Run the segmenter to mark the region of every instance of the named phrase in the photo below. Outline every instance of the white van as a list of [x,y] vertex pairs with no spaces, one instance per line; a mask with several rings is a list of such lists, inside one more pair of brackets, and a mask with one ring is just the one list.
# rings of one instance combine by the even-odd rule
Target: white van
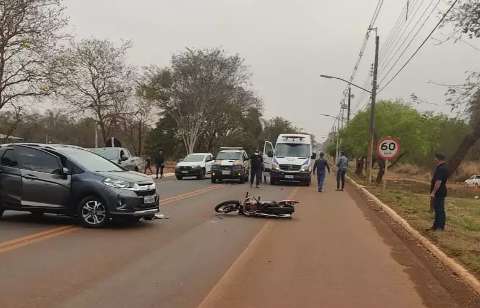
[[263,154],[265,171],[270,172],[270,183],[274,185],[280,182],[298,182],[303,183],[308,186],[311,182],[311,175],[316,155],[313,151],[312,146],[312,140],[310,135],[302,134],[279,134],[275,147],[272,143],[267,141],[265,142]]

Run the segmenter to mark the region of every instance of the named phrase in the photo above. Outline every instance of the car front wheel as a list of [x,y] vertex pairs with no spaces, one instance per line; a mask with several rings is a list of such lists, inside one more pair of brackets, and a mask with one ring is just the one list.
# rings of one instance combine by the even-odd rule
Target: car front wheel
[[86,227],[95,228],[103,227],[108,221],[108,211],[105,202],[100,198],[95,196],[91,196],[82,200],[79,205],[78,210],[78,216],[81,224]]

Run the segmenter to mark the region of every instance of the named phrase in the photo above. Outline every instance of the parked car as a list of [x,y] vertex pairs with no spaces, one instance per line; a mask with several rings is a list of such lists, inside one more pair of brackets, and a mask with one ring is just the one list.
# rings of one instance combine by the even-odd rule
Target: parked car
[[143,158],[134,156],[130,153],[128,149],[119,147],[104,147],[102,148],[94,148],[88,149],[91,151],[117,164],[126,169],[131,171],[135,171],[139,172],[143,170],[145,166],[145,162]]
[[142,218],[151,220],[159,210],[159,199],[154,181],[149,177],[135,172],[127,171],[108,160],[83,148],[65,145],[23,144],[0,145],[0,218],[5,210],[25,211],[40,215],[44,213],[51,213],[62,214],[78,218],[81,224],[88,227],[100,227],[115,219],[133,221],[138,221]]
[[249,157],[244,149],[239,147],[222,147],[216,157],[213,165],[212,166],[212,171],[211,182],[214,183],[227,179],[238,179],[242,183],[248,181],[250,170],[250,164]]
[[199,179],[203,179],[207,174],[211,174],[211,169],[213,162],[213,154],[209,153],[193,153],[186,156],[182,161],[178,162],[175,168],[175,174],[177,179],[180,180],[184,177],[196,176]]
[[465,180],[465,184],[468,186],[480,186],[480,175],[474,175],[469,178],[470,179]]

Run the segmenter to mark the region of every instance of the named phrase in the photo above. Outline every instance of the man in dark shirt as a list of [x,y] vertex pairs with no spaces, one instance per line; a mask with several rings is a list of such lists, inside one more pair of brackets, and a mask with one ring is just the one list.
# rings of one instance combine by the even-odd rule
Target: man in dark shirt
[[324,181],[326,176],[326,171],[327,169],[329,174],[330,172],[330,167],[327,161],[324,157],[324,152],[320,153],[319,157],[320,158],[315,161],[313,171],[314,175],[317,174],[318,192],[322,192],[323,190]]
[[259,150],[256,150],[254,154],[250,157],[251,170],[250,179],[250,185],[252,188],[254,181],[255,177],[256,179],[256,188],[258,188],[260,183],[263,171],[263,157]]
[[160,174],[160,178],[164,178],[163,177],[163,173],[164,171],[165,161],[163,151],[161,148],[155,156],[156,174],[156,179],[158,179],[159,177],[159,172]]
[[435,160],[436,166],[431,182],[430,196],[431,200],[431,207],[435,213],[435,217],[433,226],[427,230],[439,231],[443,231],[445,227],[446,220],[445,207],[445,199],[447,195],[447,187],[446,185],[448,177],[448,169],[445,156],[439,153],[435,155]]

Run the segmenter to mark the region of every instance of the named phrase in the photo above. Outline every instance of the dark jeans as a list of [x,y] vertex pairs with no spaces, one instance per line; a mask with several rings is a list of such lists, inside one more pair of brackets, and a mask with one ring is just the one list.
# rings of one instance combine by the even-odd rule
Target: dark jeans
[[156,165],[156,175],[157,179],[159,177],[159,173],[160,173],[160,177],[163,177],[164,169],[164,165]]
[[322,191],[323,190],[324,182],[326,175],[326,173],[324,172],[319,172],[321,173],[317,173],[318,190],[318,191]]
[[342,169],[338,169],[337,174],[337,189],[344,189],[345,184],[345,180],[346,170]]
[[256,185],[258,186],[260,184],[262,176],[262,169],[253,169],[252,167],[250,177],[250,184],[253,185],[254,181],[255,178],[256,180]]
[[433,201],[433,208],[435,213],[435,217],[434,222],[432,228],[434,229],[438,229],[443,230],[445,226],[446,221],[445,204],[445,198],[441,197],[435,197]]

